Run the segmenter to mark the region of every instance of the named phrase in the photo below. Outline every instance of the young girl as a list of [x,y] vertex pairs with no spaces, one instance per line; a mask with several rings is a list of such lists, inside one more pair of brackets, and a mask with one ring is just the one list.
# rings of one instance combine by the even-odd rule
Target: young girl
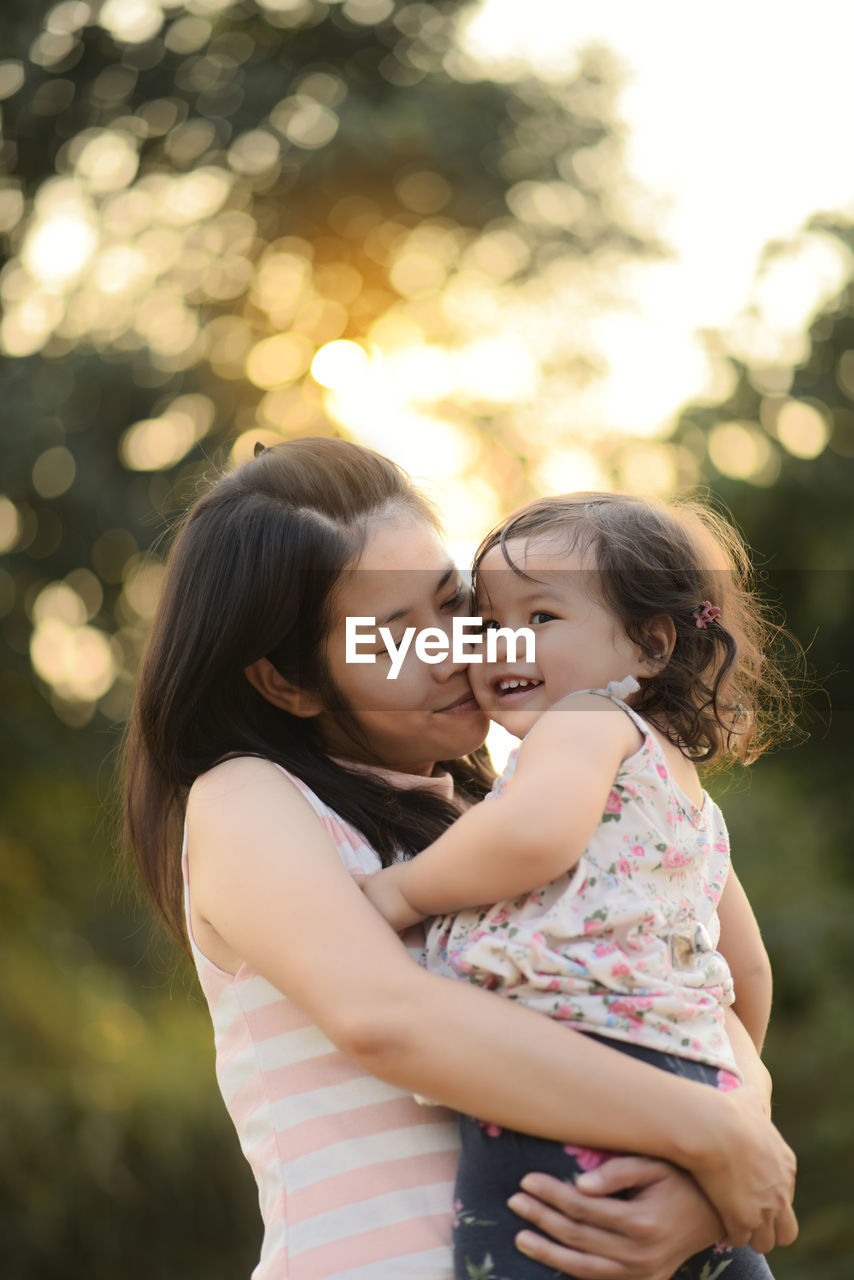
[[[489,802],[469,812],[417,858],[369,877],[363,889],[395,929],[436,915],[428,940],[428,966],[498,992],[664,1070],[727,1090],[746,1080],[768,1090],[768,1078],[759,1056],[772,1002],[770,968],[753,913],[729,862],[727,834],[719,808],[701,788],[695,764],[730,758],[751,761],[767,744],[758,695],[776,681],[760,651],[764,629],[759,603],[749,590],[747,557],[733,529],[697,504],[675,509],[626,495],[578,494],[531,503],[485,539],[476,558],[477,609],[486,628],[531,629],[536,649],[520,661],[499,631],[494,662],[471,666],[471,684],[482,708],[524,742],[513,752]],[[533,1165],[572,1180],[609,1159],[603,1151],[541,1140],[463,1116],[456,1194],[455,1276],[537,1278],[546,1272],[511,1256],[515,1222],[506,1205],[524,1168]],[[768,1277],[767,1264],[750,1249],[702,1252],[678,1272],[680,1277]]]

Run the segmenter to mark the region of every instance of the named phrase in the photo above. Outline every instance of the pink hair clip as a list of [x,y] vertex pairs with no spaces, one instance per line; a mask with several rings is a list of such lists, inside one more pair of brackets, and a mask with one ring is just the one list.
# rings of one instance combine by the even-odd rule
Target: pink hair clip
[[696,622],[696,628],[704,629],[710,624],[720,617],[721,611],[719,607],[706,600],[692,612]]

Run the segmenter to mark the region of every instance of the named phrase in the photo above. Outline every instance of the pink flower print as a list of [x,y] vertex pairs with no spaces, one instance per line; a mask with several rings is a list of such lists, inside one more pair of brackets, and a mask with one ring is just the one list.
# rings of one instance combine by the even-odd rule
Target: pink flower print
[[643,1013],[652,1007],[652,1000],[647,997],[623,997],[611,1002],[609,1008],[609,1012],[626,1017],[633,1025],[636,1030],[641,1026]]
[[643,844],[636,844],[631,847],[630,853],[637,857],[642,857],[645,851]]
[[722,838],[715,841],[714,848],[716,852],[723,854],[727,854],[729,851],[727,842]]
[[662,856],[662,865],[668,869],[673,869],[690,864],[691,860],[689,856],[683,853],[674,846],[668,846],[665,850]]
[[719,1069],[717,1073],[717,1089],[721,1091],[728,1091],[740,1087],[740,1082],[734,1074],[724,1069]]
[[483,1129],[488,1137],[497,1137],[501,1135],[502,1128],[493,1123],[480,1120],[478,1122],[479,1126]]
[[612,978],[624,977],[631,975],[631,967],[624,961],[620,961],[613,965],[610,972]]
[[582,1171],[587,1172],[595,1169],[608,1160],[612,1158],[610,1153],[596,1149],[567,1144],[563,1148],[566,1153],[575,1159]]
[[593,953],[597,958],[601,958],[615,952],[619,948],[612,942],[607,942],[603,941],[598,943],[594,946]]
[[601,928],[601,922],[600,917],[594,917],[586,919],[584,923],[584,935],[587,936],[599,932]]
[[659,776],[663,780],[667,780],[668,776],[668,772],[666,766],[660,763],[656,765],[656,770]]
[[605,814],[620,814],[622,806],[622,802],[618,793],[615,789],[611,789],[605,807]]
[[509,910],[506,908],[501,908],[491,916],[491,922],[493,926],[503,925],[509,920],[510,916]]
[[615,864],[615,870],[618,875],[628,876],[631,872],[631,867],[627,859],[622,856]]

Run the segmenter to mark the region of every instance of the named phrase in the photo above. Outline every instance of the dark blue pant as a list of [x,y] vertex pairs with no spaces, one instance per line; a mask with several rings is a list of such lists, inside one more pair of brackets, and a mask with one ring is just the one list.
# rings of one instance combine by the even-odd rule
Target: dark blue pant
[[[468,1116],[460,1116],[461,1150],[455,1190],[454,1256],[455,1280],[558,1280],[561,1274],[521,1254],[515,1247],[514,1236],[527,1225],[505,1205],[508,1198],[518,1190],[521,1179],[529,1172],[543,1172],[573,1183],[583,1170],[601,1162],[600,1154],[580,1147],[568,1151],[564,1144],[484,1124]],[[708,1248],[690,1259],[679,1269],[672,1280],[774,1280],[764,1257],[746,1246],[739,1249]],[[610,1045],[675,1074],[715,1086],[720,1085],[716,1068],[620,1042],[606,1041]]]

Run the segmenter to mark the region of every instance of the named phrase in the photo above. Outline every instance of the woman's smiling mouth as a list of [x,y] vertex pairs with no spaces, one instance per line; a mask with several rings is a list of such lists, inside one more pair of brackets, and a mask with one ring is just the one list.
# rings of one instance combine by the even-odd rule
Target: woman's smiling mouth
[[469,692],[453,703],[437,710],[437,714],[464,714],[472,712],[476,712],[481,713],[481,709],[473,695]]

